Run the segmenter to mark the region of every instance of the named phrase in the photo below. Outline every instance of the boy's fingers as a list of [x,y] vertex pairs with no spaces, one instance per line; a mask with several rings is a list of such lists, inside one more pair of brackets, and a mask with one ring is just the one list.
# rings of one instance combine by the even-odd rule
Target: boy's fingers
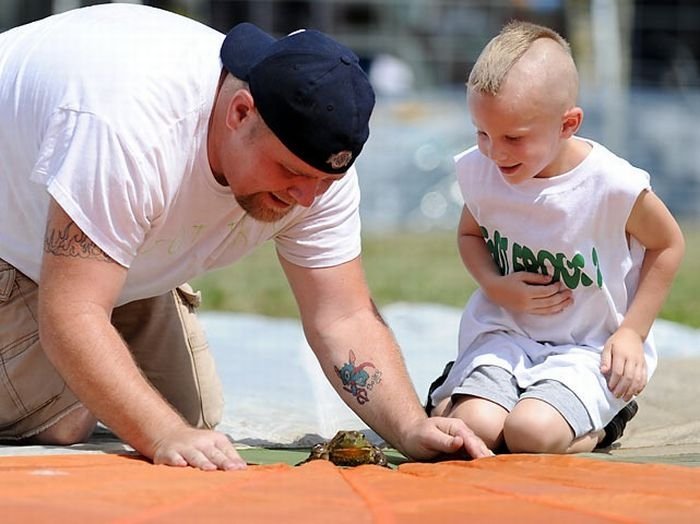
[[606,344],[601,355],[601,364],[600,369],[603,374],[609,373],[611,366],[611,346],[608,344]]

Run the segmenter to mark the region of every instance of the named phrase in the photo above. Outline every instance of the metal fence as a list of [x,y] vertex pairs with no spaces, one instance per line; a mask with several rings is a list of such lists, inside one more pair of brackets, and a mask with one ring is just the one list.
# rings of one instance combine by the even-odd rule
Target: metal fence
[[[571,41],[584,81],[595,82],[600,60],[611,62],[613,52],[619,52],[623,78],[632,85],[672,88],[700,87],[700,3],[696,0],[264,0],[129,0],[170,10],[195,18],[223,32],[242,20],[254,22],[272,33],[281,35],[301,27],[314,27],[330,33],[350,46],[369,61],[379,54],[391,54],[410,64],[419,86],[442,85],[461,81],[486,41],[509,19],[520,18],[548,25],[559,31]],[[3,0],[0,4],[0,30],[72,8],[107,2],[109,0]],[[602,43],[608,46],[602,55],[595,48]],[[619,43],[619,50],[608,47],[616,39]]]
[[[461,202],[454,190],[451,156],[473,143],[473,133],[464,102],[463,83],[482,46],[510,19],[517,18],[550,25],[570,40],[582,81],[581,103],[586,115],[581,134],[597,140],[652,174],[653,186],[677,216],[700,219],[700,136],[695,127],[700,118],[700,2],[693,0],[250,0],[141,0],[145,4],[168,9],[199,20],[223,32],[239,21],[252,21],[276,36],[304,26],[322,29],[356,50],[362,59],[380,96],[371,135],[361,160],[365,224],[371,227],[452,227]],[[67,9],[101,3],[105,0],[4,0],[0,2],[0,28],[6,28]]]

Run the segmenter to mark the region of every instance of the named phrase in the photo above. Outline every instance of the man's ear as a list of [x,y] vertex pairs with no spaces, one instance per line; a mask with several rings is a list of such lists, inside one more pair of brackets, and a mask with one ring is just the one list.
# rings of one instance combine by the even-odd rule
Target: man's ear
[[226,117],[226,124],[228,129],[238,129],[252,114],[254,107],[254,101],[250,92],[245,89],[239,89],[233,93],[228,103]]
[[569,138],[577,132],[581,125],[583,118],[583,111],[580,107],[574,106],[565,112],[562,118],[561,138]]

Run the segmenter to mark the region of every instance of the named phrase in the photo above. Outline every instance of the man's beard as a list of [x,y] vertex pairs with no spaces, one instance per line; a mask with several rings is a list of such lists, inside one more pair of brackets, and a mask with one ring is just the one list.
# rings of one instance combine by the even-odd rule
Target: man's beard
[[294,206],[290,206],[284,209],[277,209],[265,204],[264,200],[266,197],[265,193],[255,193],[250,195],[236,196],[236,199],[240,206],[254,219],[263,222],[270,223],[277,222],[289,213]]

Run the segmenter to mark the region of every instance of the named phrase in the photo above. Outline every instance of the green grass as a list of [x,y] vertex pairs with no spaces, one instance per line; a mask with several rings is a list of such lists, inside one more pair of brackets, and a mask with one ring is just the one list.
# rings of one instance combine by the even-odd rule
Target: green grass
[[[463,267],[456,249],[454,232],[431,232],[427,233],[403,233],[388,235],[365,235],[363,239],[363,261],[368,281],[378,307],[395,302],[430,302],[461,308],[475,288],[474,282]],[[297,317],[296,305],[275,255],[273,244],[269,243],[235,266],[214,272],[195,280],[192,284],[203,292],[203,308],[210,309],[254,313],[277,317]],[[700,274],[697,269],[700,256],[700,225],[683,225],[687,244],[686,255],[668,299],[661,313],[663,318],[700,328]]]
[[685,256],[670,293],[660,315],[663,318],[696,327],[700,327],[700,268],[698,264],[700,257],[700,224],[681,224],[686,240],[686,251]]

